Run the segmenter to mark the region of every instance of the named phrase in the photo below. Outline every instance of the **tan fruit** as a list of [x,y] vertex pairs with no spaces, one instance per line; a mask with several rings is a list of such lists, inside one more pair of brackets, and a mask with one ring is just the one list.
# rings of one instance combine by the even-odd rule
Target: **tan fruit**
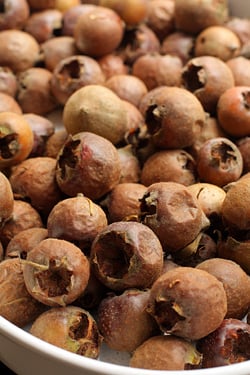
[[250,189],[249,178],[245,178],[240,180],[231,186],[228,191],[224,200],[222,207],[222,217],[225,223],[225,225],[232,229],[246,231],[250,230]]
[[73,93],[66,103],[63,112],[63,122],[66,129],[70,134],[75,134],[84,131],[92,132],[109,140],[114,144],[116,144],[122,140],[127,128],[127,120],[125,107],[121,99],[114,93],[111,90],[100,85],[89,85],[80,89]]

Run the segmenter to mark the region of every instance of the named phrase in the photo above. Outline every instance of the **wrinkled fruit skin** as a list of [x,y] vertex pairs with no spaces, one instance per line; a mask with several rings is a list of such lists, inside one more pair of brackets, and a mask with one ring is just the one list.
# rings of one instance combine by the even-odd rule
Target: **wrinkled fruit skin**
[[27,255],[28,252],[32,250],[34,246],[38,244],[41,240],[48,238],[48,232],[47,228],[37,227],[32,227],[34,228],[29,228],[25,230],[23,230],[16,234],[10,241],[7,246],[5,250],[5,258],[13,258],[18,257],[22,259],[26,259]]
[[242,173],[243,169],[243,160],[240,152],[238,148],[234,142],[227,138],[223,137],[216,137],[206,141],[201,147],[198,154],[197,161],[197,169],[198,175],[201,181],[211,183],[219,186],[220,187],[224,186],[239,179]]
[[36,318],[44,311],[45,307],[44,305],[31,296],[26,287],[24,280],[21,261],[18,257],[13,259],[7,259],[0,262],[0,315],[19,327],[24,327]]
[[96,237],[92,244],[90,258],[91,265],[96,276],[105,285],[113,290],[124,290],[128,288],[145,288],[150,287],[157,278],[161,274],[163,266],[163,251],[159,240],[152,230],[146,226],[140,223],[129,221],[122,221],[112,223],[102,230]]
[[56,177],[57,182],[61,190],[66,194],[73,197],[79,193],[83,194],[89,198],[94,200],[100,198],[107,193],[119,182],[121,169],[119,155],[117,150],[111,142],[103,137],[93,133],[87,132],[81,132],[71,136],[67,139],[57,158]]
[[205,216],[196,198],[191,195],[186,186],[173,182],[161,182],[159,183],[155,183],[149,186],[141,201],[140,216],[141,214],[141,222],[150,227],[156,234],[160,240],[163,247],[164,251],[172,253],[183,248],[194,240],[202,229],[203,228],[208,225],[209,221]]
[[95,237],[101,230],[107,226],[107,218],[105,213],[101,207],[88,198],[79,194],[78,196],[64,199],[57,203],[53,208],[48,216],[47,225],[48,233],[49,237],[58,238],[73,242],[73,243],[81,245],[81,249],[90,246]]
[[29,203],[18,199],[14,199],[13,211],[11,217],[7,220],[3,226],[0,231],[0,240],[5,249],[6,248],[11,239],[20,232],[26,229],[36,227],[40,227],[38,228],[44,227],[41,216],[35,208]]
[[195,340],[206,336],[217,328],[222,322],[227,311],[227,297],[222,283],[207,272],[190,267],[177,267],[165,273],[155,281],[150,291],[148,310],[155,318],[163,332],[172,334],[190,340]]
[[[56,160],[53,158],[42,156],[40,157],[29,157],[21,162],[13,169],[9,179],[14,193],[18,195],[22,199],[31,202],[32,206],[41,214],[48,215],[51,210],[62,198],[62,193],[57,184],[55,178]],[[45,190],[47,194],[44,194]]]
[[182,70],[182,82],[187,89],[194,93],[194,94],[201,102],[205,111],[211,114],[216,114],[217,104],[220,97],[226,90],[234,86],[234,78],[232,72],[225,62],[214,56],[201,56],[189,60]]
[[27,255],[23,269],[25,284],[30,294],[39,301],[48,306],[64,306],[73,302],[83,292],[87,285],[89,278],[90,270],[89,261],[79,248],[73,244],[67,241],[58,239],[48,238],[38,243]]
[[146,114],[145,121],[149,131],[156,146],[165,149],[169,149],[184,148],[190,146],[194,143],[196,138],[205,122],[205,112],[200,102],[193,93],[183,88],[162,86],[158,91],[151,99],[146,110]]
[[88,56],[74,55],[75,56],[70,56],[63,59],[55,66],[51,80],[51,88],[54,95],[57,99],[59,103],[63,105],[67,102],[68,98],[77,90],[84,86],[91,84],[104,84],[104,75],[99,65],[95,60]]

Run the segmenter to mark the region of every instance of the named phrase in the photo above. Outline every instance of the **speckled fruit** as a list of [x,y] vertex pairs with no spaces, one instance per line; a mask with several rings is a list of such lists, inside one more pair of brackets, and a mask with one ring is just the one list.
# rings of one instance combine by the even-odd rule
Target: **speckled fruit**
[[115,350],[122,351],[133,352],[140,344],[153,335],[159,332],[159,328],[151,315],[146,311],[149,295],[149,290],[144,291],[137,289],[128,289],[119,295],[109,295],[102,300],[98,308],[97,320],[100,331],[108,347]]
[[203,270],[191,267],[177,267],[165,273],[157,279],[151,288],[148,307],[148,311],[154,316],[160,327],[163,332],[168,333],[191,340],[199,339],[206,336],[217,328],[222,323],[227,311],[227,297],[222,283],[214,276]]
[[216,277],[222,282],[226,292],[227,298],[227,313],[225,318],[230,318],[243,319],[248,310],[250,306],[250,278],[244,270],[235,262],[231,260],[218,258],[212,258],[204,261],[197,266],[198,269],[202,269],[210,273]]

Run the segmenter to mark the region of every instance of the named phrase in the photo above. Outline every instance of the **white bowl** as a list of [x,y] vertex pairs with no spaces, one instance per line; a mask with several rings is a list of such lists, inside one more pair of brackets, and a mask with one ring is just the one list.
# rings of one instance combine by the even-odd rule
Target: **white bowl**
[[[101,356],[99,360],[90,359],[64,350],[43,341],[33,336],[24,330],[16,326],[0,316],[0,360],[12,370],[19,375],[27,375],[31,374],[40,375],[49,374],[72,375],[157,375],[183,375],[187,373],[189,375],[250,375],[250,360],[237,364],[208,369],[181,371],[164,371],[142,370],[128,367],[128,355],[109,350],[104,345]],[[250,0],[229,0],[232,15],[244,17],[250,16]]]
[[[64,350],[41,340],[9,322],[0,316],[0,358],[5,364],[19,375],[27,375],[31,374],[40,375],[48,374],[73,375],[157,375],[183,375],[187,373],[189,375],[250,375],[250,361],[242,362],[237,364],[208,369],[181,371],[158,371],[138,369],[99,360],[87,358]],[[104,352],[105,360],[113,362],[119,362],[123,360],[119,353],[107,351],[106,355]]]

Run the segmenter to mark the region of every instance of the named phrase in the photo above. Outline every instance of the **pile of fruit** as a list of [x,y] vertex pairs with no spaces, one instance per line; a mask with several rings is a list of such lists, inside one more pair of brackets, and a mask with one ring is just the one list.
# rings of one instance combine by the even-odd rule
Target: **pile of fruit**
[[250,360],[250,44],[250,19],[231,16],[228,1],[168,0],[5,0],[0,7],[0,314],[20,328],[31,324],[30,333],[50,343],[83,356],[98,359],[104,342],[111,350],[129,353],[131,367],[162,370],[185,370],[215,367]]

